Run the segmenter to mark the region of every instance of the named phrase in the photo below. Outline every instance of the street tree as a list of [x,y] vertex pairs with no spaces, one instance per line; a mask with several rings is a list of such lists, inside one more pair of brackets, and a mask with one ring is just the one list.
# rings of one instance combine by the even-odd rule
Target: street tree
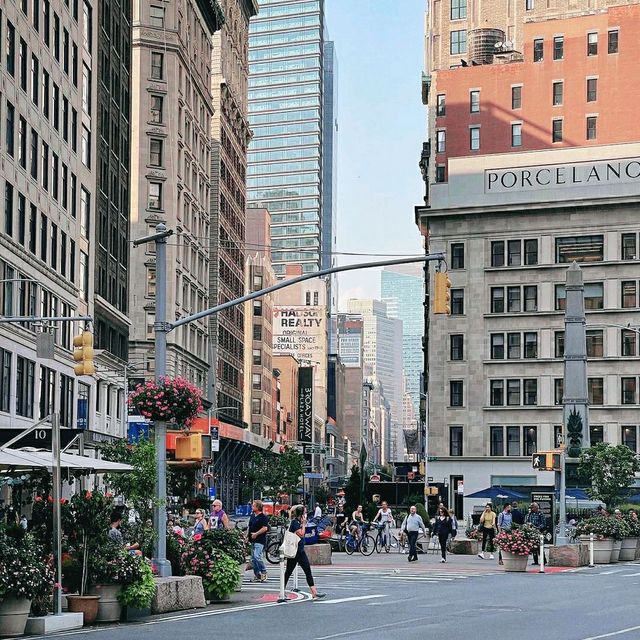
[[586,490],[592,498],[603,501],[609,508],[614,507],[624,501],[625,497],[629,495],[635,474],[640,471],[640,461],[635,453],[628,447],[624,445],[613,446],[607,443],[598,443],[581,452],[578,470],[579,476],[591,482],[591,487]]
[[272,494],[276,496],[281,493],[289,495],[295,492],[300,483],[304,470],[303,456],[296,450],[290,447],[285,447],[279,454],[271,452],[254,452],[251,458],[247,476],[256,491],[261,494]]

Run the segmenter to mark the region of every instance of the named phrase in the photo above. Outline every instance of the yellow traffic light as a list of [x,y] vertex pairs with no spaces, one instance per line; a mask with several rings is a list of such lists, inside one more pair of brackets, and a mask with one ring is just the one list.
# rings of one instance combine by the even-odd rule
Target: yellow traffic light
[[74,352],[73,357],[77,363],[74,367],[75,376],[94,375],[96,370],[93,360],[93,335],[90,331],[86,330],[73,339]]
[[451,283],[447,272],[436,272],[434,280],[434,293],[433,314],[444,314],[448,315],[451,313],[450,304],[450,293]]

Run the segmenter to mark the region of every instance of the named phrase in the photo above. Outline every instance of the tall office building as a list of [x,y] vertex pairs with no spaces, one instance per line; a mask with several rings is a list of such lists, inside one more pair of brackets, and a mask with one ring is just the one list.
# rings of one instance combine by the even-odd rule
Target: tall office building
[[[86,432],[86,442],[124,434],[124,391],[117,381],[127,356],[128,338],[127,297],[128,282],[129,96],[131,7],[128,2],[99,3],[88,0],[71,3],[52,0],[44,2],[3,3],[0,9],[0,39],[3,51],[0,67],[0,148],[2,208],[0,279],[0,310],[4,317],[21,316],[54,317],[92,316],[95,336],[97,374],[93,377],[74,377],[71,339],[83,329],[83,324],[66,322],[6,324],[0,325],[0,442],[56,411],[60,414],[64,443],[80,429]],[[52,332],[55,342],[54,354],[36,356],[36,341],[41,331]],[[47,447],[47,440],[36,442],[29,436],[18,444]]]
[[422,341],[424,330],[424,316],[423,312],[424,298],[424,271],[421,265],[399,265],[385,268],[381,273],[381,298],[387,305],[388,317],[402,319],[403,335],[402,343],[403,359],[403,364],[406,380],[405,391],[410,395],[414,408],[415,415],[419,412],[420,392],[420,377],[423,369],[422,348]]
[[[176,233],[167,241],[167,307],[168,319],[192,314],[209,307],[209,213],[210,129],[213,112],[210,82],[213,33],[221,27],[222,15],[218,4],[192,1],[182,3],[156,4],[135,0],[133,30],[132,99],[133,147],[136,151],[132,158],[132,236],[140,237],[154,233],[156,224],[161,222]],[[132,329],[131,344],[131,360],[137,370],[153,371],[156,282],[155,246],[144,245],[132,250],[133,276],[130,287]],[[203,319],[169,333],[167,343],[167,375],[185,377],[204,390],[208,371],[208,341],[207,320]]]
[[270,0],[261,3],[260,13],[251,20],[249,44],[250,77],[249,82],[249,119],[253,135],[248,158],[248,206],[265,206],[271,212],[272,230],[272,255],[276,276],[284,277],[286,263],[302,264],[304,273],[315,271],[330,263],[335,242],[335,170],[333,163],[335,156],[337,68],[333,43],[328,41],[325,29],[324,0]]
[[[245,221],[246,199],[246,161],[250,132],[247,116],[248,40],[249,18],[257,13],[257,0],[220,0],[226,23],[214,36],[212,66],[212,92],[213,102],[211,171],[212,181],[210,235],[210,300],[213,305],[241,297],[245,287]],[[208,397],[218,409],[218,415],[228,422],[242,427],[244,378],[244,308],[241,304],[209,318],[209,329],[212,346],[210,358],[211,366]]]
[[[468,17],[459,15],[462,3],[430,2],[432,11],[440,12],[440,22],[432,15],[427,39],[431,46],[425,96],[430,110],[430,140],[424,160],[428,206],[417,208],[417,219],[431,251],[446,251],[451,283],[451,317],[430,315],[426,340],[428,352],[429,428],[427,475],[449,488],[451,502],[461,481],[466,492],[491,486],[553,485],[553,474],[532,470],[530,453],[555,447],[563,436],[563,377],[565,285],[568,266],[575,260],[582,268],[585,286],[590,441],[626,445],[638,452],[638,335],[625,326],[638,326],[638,233],[640,128],[632,113],[623,106],[638,90],[632,81],[639,48],[640,2],[573,2],[568,11],[565,3],[527,3],[512,41],[507,41],[509,12],[498,1],[481,3],[487,19],[463,38],[453,33],[466,30]],[[437,57],[444,39],[450,43],[448,58]],[[459,42],[474,42],[474,49],[460,50]]]

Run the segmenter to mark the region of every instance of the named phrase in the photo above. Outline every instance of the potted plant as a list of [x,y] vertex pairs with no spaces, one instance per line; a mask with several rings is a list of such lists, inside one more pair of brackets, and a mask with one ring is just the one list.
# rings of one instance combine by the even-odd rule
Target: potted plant
[[540,541],[540,535],[537,529],[529,525],[525,525],[519,526],[514,524],[510,530],[503,530],[495,537],[494,542],[501,550],[504,563],[504,570],[510,572],[522,572],[526,571],[528,556],[539,547]]
[[89,559],[99,555],[99,549],[108,544],[107,532],[109,527],[109,516],[112,505],[112,499],[99,492],[86,491],[73,495],[69,502],[69,516],[66,522],[66,535],[82,568],[78,595],[67,595],[68,611],[84,613],[84,625],[93,623],[97,617],[100,595],[88,594],[88,588],[91,579]]
[[611,557],[609,562],[618,562],[624,538],[627,537],[629,531],[629,527],[621,515],[610,517],[613,522],[613,537],[614,537]]
[[590,534],[594,533],[594,562],[597,564],[608,564],[611,560],[611,556],[614,542],[614,538],[617,528],[612,518],[603,516],[595,516],[579,522],[576,527],[576,533],[584,543],[590,541]]
[[243,569],[246,559],[247,552],[245,540],[240,529],[235,529],[214,529],[208,530],[203,533],[199,543],[201,545],[209,550],[218,549],[225,553],[238,563],[238,573],[235,591],[241,591]]
[[50,560],[44,557],[32,536],[19,527],[0,528],[0,637],[19,635],[23,635],[31,606],[32,600],[50,596],[54,582],[54,574]]
[[619,557],[619,561],[631,561],[635,559],[636,552],[638,541],[640,538],[640,522],[630,514],[627,514],[624,518],[624,522],[627,527],[627,531],[625,537],[623,538],[622,545]]
[[156,587],[150,563],[142,558],[135,558],[139,563],[139,569],[140,573],[138,579],[122,587],[118,595],[118,601],[124,607],[126,620],[130,621],[149,614],[152,601],[155,595]]

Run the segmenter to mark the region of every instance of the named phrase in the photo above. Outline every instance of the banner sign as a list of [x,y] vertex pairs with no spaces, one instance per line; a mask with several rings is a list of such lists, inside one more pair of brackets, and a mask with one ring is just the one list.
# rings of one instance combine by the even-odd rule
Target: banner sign
[[[297,441],[304,443],[311,443],[313,439],[313,425],[314,421],[313,402],[313,367],[300,367],[298,374],[298,426]],[[305,453],[305,462],[307,466],[311,467],[311,453]]]

